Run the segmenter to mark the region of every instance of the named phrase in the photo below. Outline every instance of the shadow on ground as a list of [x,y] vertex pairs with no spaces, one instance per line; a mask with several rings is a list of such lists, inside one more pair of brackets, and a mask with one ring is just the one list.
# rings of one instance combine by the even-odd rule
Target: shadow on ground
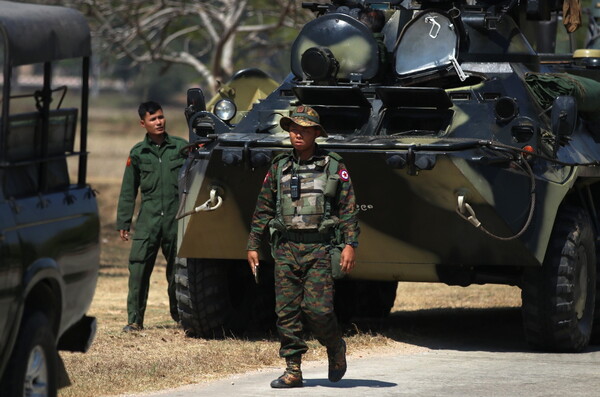
[[455,309],[450,308],[409,311],[397,311],[382,319],[356,319],[353,323],[361,332],[376,332],[395,340],[409,343],[433,349],[447,349],[468,351],[527,352],[532,351],[525,339],[522,327],[521,312],[520,308],[504,308],[468,309],[463,308]]

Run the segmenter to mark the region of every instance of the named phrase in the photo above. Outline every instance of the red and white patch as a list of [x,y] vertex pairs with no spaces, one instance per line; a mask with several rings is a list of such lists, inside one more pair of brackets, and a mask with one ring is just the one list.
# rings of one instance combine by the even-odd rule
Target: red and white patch
[[270,176],[270,172],[269,170],[265,176],[264,181],[263,179],[263,184],[267,183],[267,179],[268,180]]
[[131,165],[131,157],[128,157],[126,164],[127,167]]
[[338,174],[341,180],[345,182],[349,180],[349,174],[347,170],[345,169],[343,169],[339,171]]

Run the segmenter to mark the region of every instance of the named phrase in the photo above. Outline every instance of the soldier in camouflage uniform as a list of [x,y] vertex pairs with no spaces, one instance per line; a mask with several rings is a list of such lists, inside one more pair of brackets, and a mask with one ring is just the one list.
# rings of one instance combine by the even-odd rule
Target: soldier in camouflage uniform
[[166,273],[171,316],[178,322],[177,304],[175,295],[174,266],[176,253],[177,233],[175,215],[178,208],[178,173],[186,158],[182,151],[188,144],[184,139],[166,134],[166,121],[161,106],[154,101],[141,103],[138,110],[141,125],[146,131],[146,137],[131,149],[125,168],[118,205],[116,227],[123,241],[129,241],[130,231],[137,193],[141,191],[141,203],[129,258],[129,289],[127,301],[128,323],[122,330],[128,332],[142,329],[148,294],[150,277],[160,248],[167,262]]
[[308,349],[302,337],[304,321],[322,345],[326,346],[329,360],[329,381],[338,382],[346,372],[346,344],[342,338],[333,307],[334,284],[332,276],[331,252],[336,235],[343,248],[340,263],[342,272],[350,272],[353,268],[359,230],[356,215],[355,196],[348,172],[337,154],[320,149],[315,142],[316,137],[326,135],[315,110],[305,106],[297,107],[290,117],[283,117],[280,122],[281,127],[289,132],[293,150],[286,154],[276,157],[264,180],[253,218],[247,247],[249,264],[254,275],[258,271],[259,261],[258,250],[263,232],[268,227],[271,233],[272,252],[275,262],[275,282],[277,325],[281,341],[280,356],[286,359],[287,367],[283,375],[271,382],[273,388],[302,387],[301,357]]

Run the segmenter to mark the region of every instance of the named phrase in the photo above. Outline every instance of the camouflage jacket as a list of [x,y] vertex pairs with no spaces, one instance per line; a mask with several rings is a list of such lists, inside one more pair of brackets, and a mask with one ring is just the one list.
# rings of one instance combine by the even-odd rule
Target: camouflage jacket
[[[339,183],[336,196],[332,201],[331,216],[339,219],[338,225],[345,243],[350,244],[358,241],[359,229],[357,218],[357,210],[354,190],[347,170],[343,162],[339,162],[336,172],[339,177]],[[262,236],[270,221],[276,217],[277,198],[277,191],[278,183],[277,178],[279,161],[274,161],[264,179],[252,220],[247,248],[249,250],[258,250]],[[317,147],[314,155],[309,160],[300,163],[308,165],[324,161],[328,156],[328,152]],[[296,159],[291,150],[288,155],[288,161],[284,165],[285,169]],[[282,181],[287,178],[282,173]],[[319,226],[314,224],[315,229]]]

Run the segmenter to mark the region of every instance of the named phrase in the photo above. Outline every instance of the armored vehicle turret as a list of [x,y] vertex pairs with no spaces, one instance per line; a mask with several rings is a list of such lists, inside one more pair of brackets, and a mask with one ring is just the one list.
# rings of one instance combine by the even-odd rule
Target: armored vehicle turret
[[[343,155],[353,181],[360,210],[361,233],[355,270],[337,285],[337,294],[352,303],[340,307],[342,316],[387,314],[392,306],[398,281],[437,282],[462,286],[491,283],[517,285],[522,289],[523,319],[526,337],[533,347],[558,351],[580,351],[600,335],[600,311],[596,255],[600,170],[600,131],[597,124],[600,72],[595,57],[555,53],[557,32],[562,32],[562,1],[375,1],[365,0],[301,4],[316,16],[303,27],[291,47],[291,73],[275,90],[246,111],[236,113],[234,94],[207,109],[200,89],[189,89],[187,114],[191,141],[198,143],[182,173],[178,255],[182,258],[177,278],[182,325],[192,335],[211,336],[259,327],[272,321],[272,272],[263,269],[260,284],[255,284],[245,262],[247,233],[259,189],[272,158],[290,148],[288,134],[280,128],[279,119],[300,103],[317,109],[329,137],[319,138],[318,145]],[[266,262],[271,257],[266,246],[261,255]]]

